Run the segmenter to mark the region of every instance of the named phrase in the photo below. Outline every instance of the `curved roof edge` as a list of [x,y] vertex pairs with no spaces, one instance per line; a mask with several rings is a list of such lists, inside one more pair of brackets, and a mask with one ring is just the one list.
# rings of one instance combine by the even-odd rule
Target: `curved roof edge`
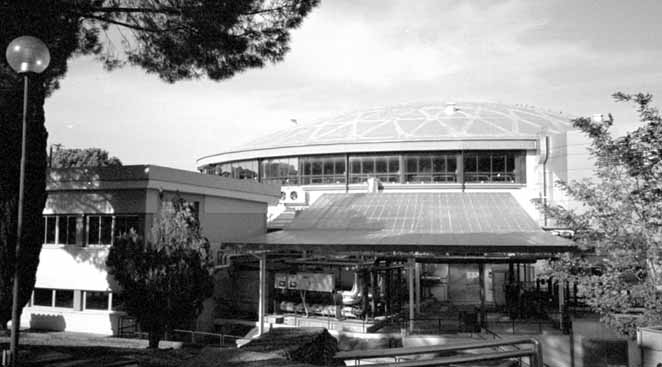
[[198,168],[211,164],[266,158],[272,158],[307,155],[339,154],[344,153],[361,153],[407,151],[452,150],[528,150],[537,149],[539,136],[529,136],[510,139],[494,138],[459,139],[453,140],[448,139],[413,141],[399,142],[401,141],[360,143],[326,144],[250,149],[220,153],[199,158],[196,162]]
[[[278,157],[296,155],[398,150],[455,149],[535,149],[535,142],[540,134],[559,134],[572,129],[569,116],[523,105],[509,105],[490,102],[442,102],[404,104],[374,108],[347,113],[313,123],[303,124],[262,136],[236,148],[215,154],[207,155],[197,159],[198,167],[213,163],[268,157]],[[522,148],[521,141],[533,141],[525,145],[529,148]],[[481,146],[477,142],[482,142],[487,146]]]

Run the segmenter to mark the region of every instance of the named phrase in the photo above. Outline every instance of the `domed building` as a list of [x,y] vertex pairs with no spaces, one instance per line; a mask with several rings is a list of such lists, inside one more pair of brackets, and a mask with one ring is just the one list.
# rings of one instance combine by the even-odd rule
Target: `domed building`
[[[590,169],[585,141],[573,130],[568,116],[527,106],[492,103],[458,102],[453,103],[404,104],[348,113],[315,123],[299,125],[255,139],[238,148],[199,158],[196,165],[202,173],[281,184],[281,200],[269,207],[268,222],[273,232],[228,244],[229,253],[239,249],[281,256],[288,254],[292,257],[282,271],[266,271],[268,292],[274,304],[296,303],[289,291],[300,289],[302,284],[325,283],[308,289],[313,292],[346,292],[362,299],[361,309],[346,310],[357,318],[390,314],[407,304],[411,319],[426,302],[457,307],[469,305],[480,307],[483,321],[487,310],[513,306],[520,290],[535,283],[535,262],[556,252],[572,249],[570,242],[546,232],[551,223],[534,206],[531,199],[539,199],[542,205],[565,202],[552,183],[584,176]],[[397,286],[406,272],[408,280],[409,298]],[[258,283],[254,275],[239,275]],[[284,296],[281,300],[274,299],[276,293]],[[367,288],[359,297],[360,287]]]
[[[568,180],[568,172],[586,171],[589,166],[585,160],[584,141],[577,145],[577,133],[571,129],[570,116],[529,107],[487,103],[466,102],[439,104],[406,104],[349,113],[315,123],[299,125],[258,138],[232,150],[199,158],[197,165],[201,172],[229,177],[279,183],[283,186],[283,203],[293,206],[312,204],[321,193],[365,191],[367,179],[374,176],[382,191],[443,190],[510,189],[512,193],[524,191],[522,204],[530,210],[529,198],[554,197],[552,182],[557,179]],[[568,154],[576,156],[578,148],[584,157],[572,167],[568,167]],[[569,132],[573,141],[567,142]]]

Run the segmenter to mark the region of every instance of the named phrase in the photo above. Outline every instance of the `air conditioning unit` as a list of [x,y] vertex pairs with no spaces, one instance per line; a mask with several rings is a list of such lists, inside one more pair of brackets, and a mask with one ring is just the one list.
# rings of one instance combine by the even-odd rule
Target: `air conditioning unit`
[[299,188],[284,188],[281,194],[281,199],[283,203],[288,204],[306,204],[307,202],[306,193],[303,189]]

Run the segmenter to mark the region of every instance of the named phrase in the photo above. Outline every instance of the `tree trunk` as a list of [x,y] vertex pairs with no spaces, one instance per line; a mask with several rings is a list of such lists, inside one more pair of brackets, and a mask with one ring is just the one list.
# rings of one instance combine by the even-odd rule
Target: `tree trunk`
[[45,192],[46,166],[46,147],[47,135],[44,124],[44,110],[45,86],[40,76],[31,76],[28,97],[25,180],[23,215],[23,237],[18,262],[15,254],[18,206],[22,124],[23,89],[22,78],[4,68],[0,69],[0,78],[4,79],[0,89],[0,158],[0,226],[0,324],[4,327],[11,318],[12,296],[14,265],[18,264],[20,276],[19,305],[26,305],[34,286],[40,251],[42,246],[44,226],[42,215],[46,197]]
[[153,349],[158,349],[159,342],[161,338],[162,333],[158,332],[149,332],[148,335],[148,342],[149,340],[148,348]]

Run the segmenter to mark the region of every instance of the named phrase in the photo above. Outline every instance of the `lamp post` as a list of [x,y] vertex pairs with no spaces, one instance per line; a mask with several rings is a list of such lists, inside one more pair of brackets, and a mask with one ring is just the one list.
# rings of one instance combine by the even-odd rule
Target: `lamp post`
[[13,40],[8,46],[6,52],[6,59],[11,68],[16,72],[23,75],[24,83],[21,148],[18,211],[13,286],[12,299],[12,317],[10,351],[11,366],[16,366],[19,325],[19,274],[19,258],[22,236],[23,209],[26,149],[27,112],[28,98],[28,82],[30,73],[41,73],[48,67],[50,60],[50,54],[46,45],[40,39],[30,36],[22,36]]

